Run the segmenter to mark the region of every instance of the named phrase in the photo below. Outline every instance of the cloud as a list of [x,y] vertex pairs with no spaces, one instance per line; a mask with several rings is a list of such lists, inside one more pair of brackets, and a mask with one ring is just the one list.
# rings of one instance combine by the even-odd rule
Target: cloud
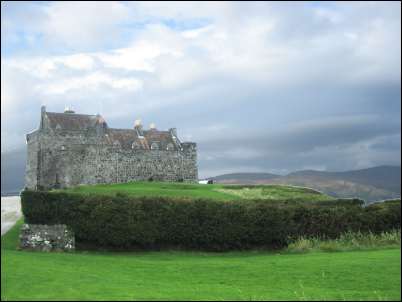
[[23,145],[25,133],[37,125],[40,104],[46,104],[49,110],[60,111],[68,104],[81,113],[102,113],[112,127],[129,128],[135,118],[142,117],[144,121],[155,122],[162,128],[177,127],[182,138],[199,142],[200,171],[205,174],[222,171],[283,171],[306,167],[319,167],[329,169],[346,169],[384,163],[400,163],[400,144],[397,139],[400,134],[401,20],[399,3],[337,3],[305,2],[292,4],[268,2],[194,2],[189,3],[139,2],[48,2],[36,4],[12,4],[2,12],[2,31],[6,32],[2,55],[2,136],[8,137],[1,150]]
[[56,83],[48,83],[43,86],[37,86],[37,89],[44,91],[45,94],[63,94],[71,90],[88,90],[99,89],[99,86],[104,85],[108,86],[114,89],[125,89],[134,91],[138,90],[142,88],[142,82],[135,78],[114,78],[105,73],[99,72],[96,72],[83,76],[71,78],[65,81],[59,81]]
[[215,169],[231,167],[228,171],[236,170],[241,171],[240,167],[246,166],[248,172],[269,171],[274,173],[286,167],[288,172],[314,166],[323,169],[336,170],[355,169],[373,166],[386,163],[396,165],[400,164],[400,121],[389,121],[378,124],[380,120],[378,116],[351,116],[347,117],[334,117],[326,119],[319,119],[300,122],[290,125],[282,130],[273,133],[266,129],[250,132],[243,129],[234,129],[230,132],[226,131],[220,131],[220,136],[216,133],[209,136],[207,130],[203,138],[199,140],[199,159],[203,166],[202,176],[214,176],[207,172],[211,167]]
[[[94,3],[85,1],[80,1],[76,2],[52,2],[44,8],[48,17],[44,25],[43,31],[47,38],[53,43],[63,44],[70,47],[93,47],[107,43],[113,37],[119,33],[118,25],[128,18],[128,14],[123,3],[112,1],[100,1],[96,3],[94,8]],[[71,23],[74,19],[74,24]]]

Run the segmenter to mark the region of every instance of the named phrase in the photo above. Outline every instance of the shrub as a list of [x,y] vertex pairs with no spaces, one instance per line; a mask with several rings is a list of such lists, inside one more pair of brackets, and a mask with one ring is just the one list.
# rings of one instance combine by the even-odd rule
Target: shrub
[[74,230],[77,244],[83,243],[100,247],[139,248],[147,249],[174,248],[183,248],[221,251],[234,249],[265,248],[281,248],[287,245],[288,239],[304,237],[337,238],[340,234],[350,231],[372,232],[376,233],[400,227],[400,204],[393,203],[369,206],[365,208],[356,202],[345,201],[307,204],[255,200],[216,201],[216,200],[159,197],[133,197],[125,194],[107,195],[90,195],[78,193],[57,192],[23,191],[21,195],[22,209],[27,223],[42,224],[67,224]]
[[336,239],[324,239],[317,237],[305,238],[307,237],[301,237],[294,241],[290,242],[287,248],[287,251],[292,252],[324,251],[340,251],[353,250],[372,249],[388,247],[400,247],[401,243],[401,229],[397,229],[391,231],[383,232],[379,234],[375,234],[371,232],[366,233],[358,232],[349,232],[343,233]]

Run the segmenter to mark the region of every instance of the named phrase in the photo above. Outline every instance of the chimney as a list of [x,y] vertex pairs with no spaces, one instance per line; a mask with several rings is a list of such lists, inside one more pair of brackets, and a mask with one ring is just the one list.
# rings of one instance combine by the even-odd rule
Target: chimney
[[177,137],[177,129],[175,128],[170,128],[169,131],[172,137],[178,138]]
[[136,119],[134,123],[134,128],[142,128],[141,119]]
[[40,125],[40,129],[43,129],[44,127],[44,117],[46,113],[46,107],[47,106],[43,105],[41,107],[41,116]]
[[64,113],[76,113],[74,111],[67,106],[66,106],[64,110]]
[[136,131],[137,135],[139,138],[143,138],[143,133],[141,119],[136,119],[138,120],[135,120],[134,124],[134,128]]

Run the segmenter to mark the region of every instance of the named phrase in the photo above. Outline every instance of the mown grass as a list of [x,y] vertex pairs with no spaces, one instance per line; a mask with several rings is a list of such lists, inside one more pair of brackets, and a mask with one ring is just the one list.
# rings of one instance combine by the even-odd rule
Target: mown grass
[[236,185],[232,186],[219,184],[207,185],[184,183],[152,182],[131,182],[129,183],[79,186],[65,190],[71,192],[76,192],[88,194],[119,194],[124,193],[129,195],[144,196],[182,197],[191,198],[205,198],[219,200],[253,199],[278,200],[318,201],[334,200],[334,198],[308,188],[295,187],[280,185],[274,185],[242,186]]
[[206,198],[222,200],[240,199],[236,196],[215,191],[214,189],[222,186],[220,185],[205,185],[186,183],[151,182],[130,182],[128,183],[110,184],[88,185],[83,185],[67,189],[66,191],[83,193],[88,194],[114,194],[121,193],[138,196],[152,196],[175,197],[202,198]]
[[388,232],[384,232],[380,234],[353,232],[349,232],[342,234],[338,239],[330,239],[324,240],[320,238],[310,238],[302,237],[288,244],[287,250],[288,252],[297,253],[302,253],[316,251],[325,251],[330,252],[341,251],[364,250],[369,250],[389,248],[401,248],[401,229]]
[[1,300],[8,300],[400,300],[401,275],[400,270],[400,249],[330,253],[317,252],[304,254],[272,253],[256,251],[221,253],[183,252],[174,251],[130,253],[83,252],[67,253],[45,253],[21,251],[16,250],[20,223],[1,238],[2,265],[1,270]]

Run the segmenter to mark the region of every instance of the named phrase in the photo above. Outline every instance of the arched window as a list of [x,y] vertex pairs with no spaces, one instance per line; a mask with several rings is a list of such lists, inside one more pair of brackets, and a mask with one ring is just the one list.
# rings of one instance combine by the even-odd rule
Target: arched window
[[159,148],[158,144],[154,142],[151,144],[151,150],[158,150]]
[[167,148],[166,146],[166,150],[170,151],[175,149],[174,148],[174,147],[172,143],[168,143]]

